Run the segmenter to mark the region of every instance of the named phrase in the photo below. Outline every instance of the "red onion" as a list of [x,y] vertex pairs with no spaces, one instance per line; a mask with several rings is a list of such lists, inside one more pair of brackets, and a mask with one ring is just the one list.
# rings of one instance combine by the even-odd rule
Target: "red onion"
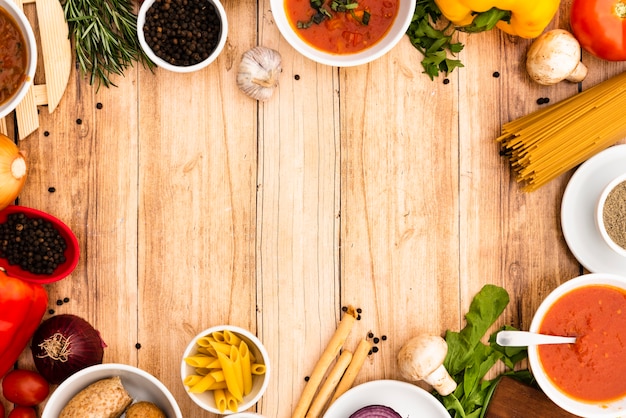
[[403,418],[396,411],[389,407],[381,405],[371,405],[362,408],[352,414],[349,418]]
[[40,324],[32,339],[31,348],[35,365],[40,374],[49,382],[53,384],[58,384],[74,373],[89,366],[102,363],[105,344],[100,335],[88,322],[78,316],[67,314],[63,314],[51,317]]

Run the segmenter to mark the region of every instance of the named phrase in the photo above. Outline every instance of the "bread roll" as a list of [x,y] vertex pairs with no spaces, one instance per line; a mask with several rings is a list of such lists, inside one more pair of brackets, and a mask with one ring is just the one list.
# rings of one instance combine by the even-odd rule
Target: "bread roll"
[[131,405],[126,412],[125,418],[166,418],[165,414],[154,404],[150,402],[142,401]]
[[123,386],[119,376],[109,378],[100,380],[93,383],[82,390],[70,400],[60,413],[59,418],[118,418],[133,400]]

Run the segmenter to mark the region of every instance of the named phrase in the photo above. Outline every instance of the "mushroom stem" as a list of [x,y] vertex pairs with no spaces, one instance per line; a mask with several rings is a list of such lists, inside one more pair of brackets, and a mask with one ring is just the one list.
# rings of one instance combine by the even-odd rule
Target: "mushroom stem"
[[570,75],[566,77],[566,80],[572,82],[576,83],[584,80],[587,75],[588,71],[587,67],[580,61],[579,61],[572,73],[568,74]]
[[443,396],[447,396],[455,390],[457,386],[456,382],[452,378],[449,374],[446,369],[442,364],[429,375],[424,377],[424,381],[432,386],[437,392]]

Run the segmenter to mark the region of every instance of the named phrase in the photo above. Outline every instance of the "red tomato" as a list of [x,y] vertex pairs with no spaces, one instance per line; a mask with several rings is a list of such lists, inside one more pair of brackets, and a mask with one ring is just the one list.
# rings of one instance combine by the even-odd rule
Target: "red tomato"
[[16,369],[9,372],[4,378],[2,382],[2,388],[4,396],[7,400],[21,406],[34,406],[44,401],[47,397],[49,393],[49,384],[40,374],[33,371]]
[[37,416],[36,412],[33,408],[29,407],[22,406],[18,406],[13,409],[13,410],[9,412],[8,418],[37,418]]
[[0,405],[0,418],[4,418],[5,416],[5,411],[4,406],[1,402]]
[[602,59],[612,61],[626,61],[626,0],[574,0],[571,9],[570,21],[572,32],[583,48],[592,54]]

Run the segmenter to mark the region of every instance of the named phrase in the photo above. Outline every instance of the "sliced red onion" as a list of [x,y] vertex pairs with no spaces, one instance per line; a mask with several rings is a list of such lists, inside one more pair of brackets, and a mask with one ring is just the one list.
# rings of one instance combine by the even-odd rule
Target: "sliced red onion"
[[383,405],[370,405],[360,409],[352,414],[349,418],[402,418],[401,415],[391,408]]

